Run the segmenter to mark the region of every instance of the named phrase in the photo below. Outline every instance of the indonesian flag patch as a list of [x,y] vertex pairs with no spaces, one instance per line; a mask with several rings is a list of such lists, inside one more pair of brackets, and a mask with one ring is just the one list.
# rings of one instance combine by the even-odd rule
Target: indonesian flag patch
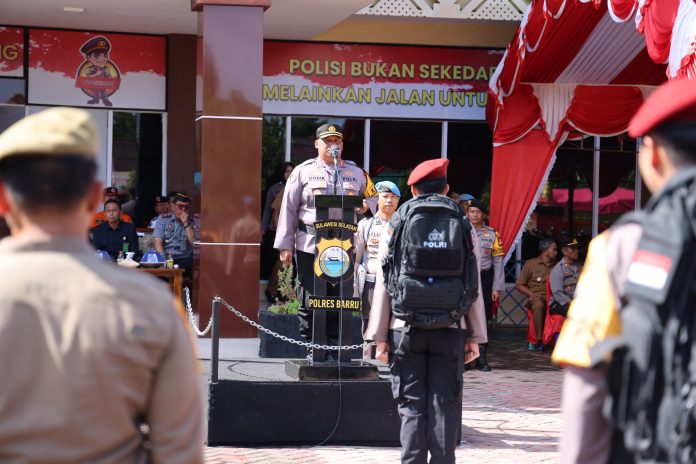
[[630,283],[656,290],[662,290],[667,280],[672,264],[672,258],[660,254],[644,250],[637,250],[630,265],[627,278]]

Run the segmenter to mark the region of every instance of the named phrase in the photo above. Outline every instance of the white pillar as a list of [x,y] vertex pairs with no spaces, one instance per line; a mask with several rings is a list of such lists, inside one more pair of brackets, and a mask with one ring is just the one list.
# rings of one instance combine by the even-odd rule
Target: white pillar
[[635,161],[636,159],[635,168],[635,178],[634,197],[635,199],[634,208],[636,211],[641,209],[642,180],[638,164],[638,152],[642,143],[642,137],[639,137],[636,141],[636,150]]
[[369,174],[370,168],[370,150],[371,128],[371,119],[365,119],[364,124],[364,152],[363,167]]
[[593,176],[592,199],[592,237],[598,236],[599,220],[599,187],[600,165],[600,158],[601,138],[595,135],[594,140],[593,163]]
[[292,123],[292,119],[290,116],[286,116],[285,125],[286,126],[285,133],[285,151],[284,160],[287,162],[291,162],[291,145]]

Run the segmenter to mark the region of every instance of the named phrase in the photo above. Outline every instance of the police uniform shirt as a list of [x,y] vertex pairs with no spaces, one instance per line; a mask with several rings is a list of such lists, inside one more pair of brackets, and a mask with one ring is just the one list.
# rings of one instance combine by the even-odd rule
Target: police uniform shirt
[[553,300],[562,305],[570,303],[574,295],[579,276],[583,266],[576,262],[572,265],[567,264],[564,257],[553,268],[549,276],[549,282],[553,298]]
[[355,255],[355,264],[364,263],[367,273],[372,275],[376,275],[379,261],[378,254],[380,238],[383,227],[388,221],[377,216],[373,216],[375,217],[362,219],[358,224],[358,231],[356,232],[355,245],[356,254]]
[[139,243],[137,234],[133,224],[124,222],[119,220],[117,228],[113,229],[108,222],[102,223],[91,231],[92,236],[91,241],[96,250],[103,250],[108,252],[112,259],[116,259],[120,251],[124,251],[123,244],[128,243],[128,251],[139,254]]
[[[193,256],[193,248],[191,243],[189,243],[186,231],[182,222],[177,220],[175,217],[171,216],[157,221],[155,230],[152,237],[161,239],[163,248],[167,257],[170,253],[174,259],[188,258]],[[193,228],[194,234],[194,240],[198,240],[196,229],[194,226],[194,221],[191,217],[189,220],[189,227]]]
[[[325,163],[319,156],[306,161],[296,167],[288,179],[283,195],[283,199],[277,227],[274,248],[281,250],[297,250],[314,254],[315,236],[298,229],[300,222],[311,226],[316,220],[316,211],[314,199],[316,195],[334,194],[334,166]],[[370,178],[361,168],[351,161],[338,160],[338,185],[336,185],[336,194],[354,196],[361,195],[368,199],[371,209],[374,209],[377,193]],[[330,208],[329,213],[330,219],[342,219],[342,213],[341,208]]]
[[480,267],[481,271],[486,271],[493,268],[494,272],[493,286],[493,290],[501,292],[505,290],[505,278],[503,266],[503,261],[504,253],[499,233],[494,229],[486,224],[480,229],[474,227],[481,247],[481,256]]
[[[0,323],[0,390],[0,462],[131,462],[202,463],[202,400],[198,368],[192,339],[186,326],[181,305],[177,306],[165,284],[139,271],[122,268],[97,258],[91,246],[83,239],[66,237],[32,241],[9,237],[0,241]],[[148,424],[152,458],[148,460],[139,425],[140,419]]]
[[[389,247],[389,242],[394,232],[391,221],[384,225],[381,232],[378,253],[378,262],[376,280],[369,323],[364,334],[364,340],[381,341],[388,341],[388,329],[401,327],[405,326],[405,321],[391,317],[391,301],[387,291],[381,264],[385,261]],[[460,323],[461,329],[467,330],[467,340],[481,344],[487,342],[487,324],[482,294],[479,290],[476,301],[472,305],[469,311],[462,319]],[[471,232],[477,265],[480,261],[481,248],[476,234],[472,228]],[[480,272],[479,267],[478,278],[478,288],[481,289]],[[398,210],[391,218],[398,220]],[[452,324],[452,328],[457,328],[456,324]]]
[[158,220],[172,217],[172,213],[165,213],[154,217],[150,222],[148,227],[154,230],[156,227]]

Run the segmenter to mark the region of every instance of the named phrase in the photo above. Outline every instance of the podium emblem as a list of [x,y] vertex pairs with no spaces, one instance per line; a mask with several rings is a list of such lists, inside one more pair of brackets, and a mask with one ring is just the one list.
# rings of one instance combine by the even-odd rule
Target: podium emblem
[[314,272],[317,277],[334,285],[351,277],[353,273],[353,260],[350,251],[352,247],[350,240],[345,240],[320,238],[316,245],[316,251],[314,267]]

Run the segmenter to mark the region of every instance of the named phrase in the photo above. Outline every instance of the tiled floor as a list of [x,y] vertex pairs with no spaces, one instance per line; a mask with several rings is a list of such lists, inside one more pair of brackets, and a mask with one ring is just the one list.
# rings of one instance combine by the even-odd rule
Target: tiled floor
[[[484,463],[549,463],[557,461],[556,449],[560,428],[560,417],[561,371],[550,364],[549,353],[526,352],[521,342],[508,342],[498,341],[490,344],[490,361],[493,371],[489,373],[470,371],[465,374],[463,409],[463,440],[457,452],[457,462]],[[400,450],[396,448],[340,447],[277,448],[205,448],[206,463],[398,463]]]

